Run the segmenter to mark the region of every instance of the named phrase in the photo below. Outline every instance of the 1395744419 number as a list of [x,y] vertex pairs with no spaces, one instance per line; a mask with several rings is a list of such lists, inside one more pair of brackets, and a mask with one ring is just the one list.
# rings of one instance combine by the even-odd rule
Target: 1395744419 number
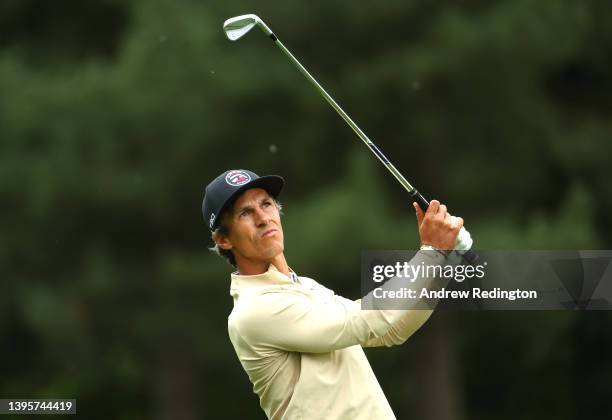
[[0,399],[0,414],[8,414],[12,413],[17,414],[49,414],[53,413],[64,414],[76,414],[76,399]]

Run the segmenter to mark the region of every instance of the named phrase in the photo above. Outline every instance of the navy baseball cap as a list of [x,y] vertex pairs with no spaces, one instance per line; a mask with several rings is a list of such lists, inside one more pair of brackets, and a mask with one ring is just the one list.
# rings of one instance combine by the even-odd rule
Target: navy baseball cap
[[278,175],[259,176],[252,171],[239,169],[237,170],[229,170],[224,172],[207,185],[202,205],[202,211],[205,222],[210,230],[214,231],[219,225],[221,214],[232,201],[236,197],[245,190],[253,188],[262,188],[275,198],[279,195],[284,185],[284,179]]

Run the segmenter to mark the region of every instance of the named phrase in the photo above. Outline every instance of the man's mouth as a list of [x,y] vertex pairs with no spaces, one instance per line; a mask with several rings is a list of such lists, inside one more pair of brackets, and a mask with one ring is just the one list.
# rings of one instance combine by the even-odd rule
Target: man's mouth
[[268,237],[273,235],[273,234],[277,232],[277,229],[269,229],[262,234],[262,238]]

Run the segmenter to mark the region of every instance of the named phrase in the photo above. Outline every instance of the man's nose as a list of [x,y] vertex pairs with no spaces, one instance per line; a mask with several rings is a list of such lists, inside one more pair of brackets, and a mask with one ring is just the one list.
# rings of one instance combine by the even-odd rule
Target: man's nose
[[264,226],[268,224],[269,222],[269,217],[267,213],[266,213],[261,209],[256,209],[255,212],[255,217],[254,219],[257,226]]

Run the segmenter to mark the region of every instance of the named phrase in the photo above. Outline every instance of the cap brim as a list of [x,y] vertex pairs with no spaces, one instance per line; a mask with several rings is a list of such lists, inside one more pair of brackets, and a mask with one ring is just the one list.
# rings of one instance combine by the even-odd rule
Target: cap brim
[[249,182],[243,186],[238,189],[237,193],[232,194],[232,199],[238,193],[243,191],[247,189],[256,188],[261,188],[265,190],[272,196],[275,198],[279,195],[283,188],[285,183],[283,178],[279,176],[275,175],[266,175],[268,176],[263,176]]
[[[218,213],[220,216],[226,210],[230,203],[233,203],[237,196],[246,190],[254,188],[261,188],[267,191],[272,197],[277,198],[284,186],[285,182],[281,176],[275,175],[266,175],[253,180],[245,184],[239,188],[228,198],[223,206]],[[219,227],[216,220],[214,228]],[[220,221],[220,217],[216,219]]]

